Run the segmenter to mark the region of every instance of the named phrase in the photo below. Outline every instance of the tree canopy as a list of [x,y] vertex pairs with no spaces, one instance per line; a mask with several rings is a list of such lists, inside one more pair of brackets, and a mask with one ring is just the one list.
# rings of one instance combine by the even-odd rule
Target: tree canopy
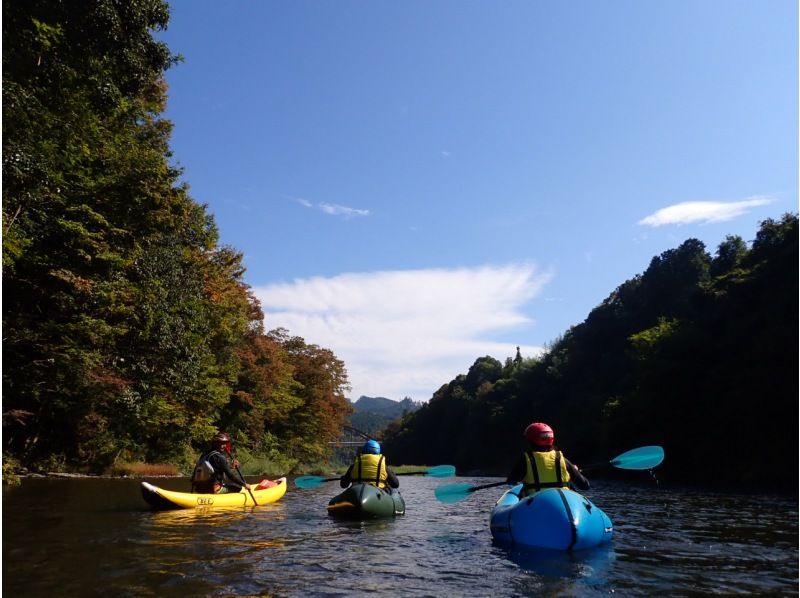
[[170,10],[163,0],[98,0],[68,4],[54,0],[35,0],[3,4],[3,450],[34,468],[73,467],[96,470],[122,459],[188,463],[218,427],[225,427],[247,449],[280,458],[288,464],[322,459],[350,410],[344,396],[348,378],[343,364],[330,352],[283,332],[264,333],[260,306],[244,281],[242,254],[220,244],[213,216],[192,198],[168,149],[171,124],[161,117],[167,98],[163,72],[181,59],[152,35],[167,26]]
[[463,374],[440,388],[426,405],[386,431],[385,451],[394,461],[416,463],[453,462],[462,471],[479,470],[505,474],[525,445],[521,433],[531,421],[546,421],[555,428],[557,442],[576,463],[594,463],[640,445],[663,444],[668,457],[660,471],[670,482],[745,488],[797,488],[798,348],[798,217],[789,213],[778,220],[764,220],[750,249],[740,237],[728,236],[711,257],[701,242],[692,238],[652,259],[646,271],[619,286],[579,324],[571,328],[540,357],[500,363],[490,357],[481,357]]

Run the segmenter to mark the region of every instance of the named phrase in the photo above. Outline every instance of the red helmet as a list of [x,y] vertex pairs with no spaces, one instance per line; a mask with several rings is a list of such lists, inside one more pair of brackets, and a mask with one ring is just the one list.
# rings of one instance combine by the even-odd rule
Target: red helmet
[[212,439],[211,443],[213,448],[216,449],[222,450],[230,454],[232,449],[232,444],[230,435],[224,432],[218,432]]
[[554,433],[551,427],[544,423],[536,422],[530,424],[525,430],[524,435],[526,439],[536,446],[545,447],[552,447],[554,443]]

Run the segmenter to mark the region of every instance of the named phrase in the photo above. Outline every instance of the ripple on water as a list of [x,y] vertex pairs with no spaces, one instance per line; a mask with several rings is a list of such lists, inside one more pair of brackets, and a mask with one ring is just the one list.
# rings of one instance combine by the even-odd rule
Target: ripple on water
[[[101,587],[103,594],[125,596],[272,595],[286,597],[400,594],[404,596],[586,596],[614,593],[627,596],[721,594],[798,595],[797,500],[777,497],[752,497],[667,491],[598,484],[587,495],[615,521],[615,538],[609,547],[572,554],[518,550],[493,544],[488,525],[489,512],[503,488],[480,491],[461,503],[445,505],[434,500],[434,487],[453,480],[409,477],[402,480],[408,515],[393,520],[340,523],[327,516],[325,505],[338,489],[332,483],[317,489],[301,491],[292,486],[280,502],[251,509],[150,512],[142,502],[137,482],[83,480],[79,483],[24,485],[3,495],[3,590],[9,595],[92,595]],[[458,481],[489,483],[497,479],[467,478]],[[46,500],[49,491],[59,500]]]

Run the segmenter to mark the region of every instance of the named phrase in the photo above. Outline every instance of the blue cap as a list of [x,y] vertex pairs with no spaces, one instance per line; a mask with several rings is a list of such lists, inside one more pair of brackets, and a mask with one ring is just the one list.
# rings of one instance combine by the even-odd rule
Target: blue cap
[[375,440],[370,439],[366,442],[362,448],[362,453],[366,453],[379,455],[381,452],[381,448],[379,443]]

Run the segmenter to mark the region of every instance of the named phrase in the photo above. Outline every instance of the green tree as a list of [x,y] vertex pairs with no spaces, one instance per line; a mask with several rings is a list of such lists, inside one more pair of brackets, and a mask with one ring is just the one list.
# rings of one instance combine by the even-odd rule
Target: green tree
[[172,185],[179,173],[167,165],[165,157],[169,126],[157,119],[164,102],[163,72],[175,59],[164,45],[153,40],[151,31],[165,26],[169,15],[164,2],[70,4],[51,1],[3,4],[3,329],[4,438],[8,446],[30,458],[52,456],[83,461],[110,457],[118,448],[99,438],[113,436],[108,417],[130,385],[118,347],[129,330],[136,291],[129,278],[144,240],[155,231],[169,233],[177,204],[186,199]]
[[739,265],[748,252],[747,246],[743,239],[737,235],[727,235],[724,241],[718,247],[716,255],[712,262],[710,273],[713,275],[718,276],[730,271],[739,266]]

